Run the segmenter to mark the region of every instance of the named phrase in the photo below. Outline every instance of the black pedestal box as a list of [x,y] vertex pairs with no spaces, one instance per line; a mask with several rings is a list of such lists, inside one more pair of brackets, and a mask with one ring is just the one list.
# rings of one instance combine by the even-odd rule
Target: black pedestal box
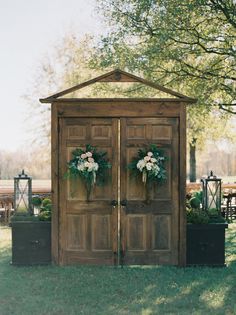
[[51,222],[43,221],[27,222],[29,221],[20,221],[11,223],[12,229],[12,265],[32,265],[51,264]]
[[215,223],[213,224],[200,224],[202,225],[194,224],[187,224],[187,255],[186,260],[187,266],[194,265],[220,266],[225,266],[225,230],[228,226],[228,224],[222,223]]

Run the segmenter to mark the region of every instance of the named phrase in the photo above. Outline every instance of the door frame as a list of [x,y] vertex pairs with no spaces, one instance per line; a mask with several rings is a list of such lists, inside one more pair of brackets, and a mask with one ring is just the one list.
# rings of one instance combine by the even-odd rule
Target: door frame
[[55,99],[52,104],[51,117],[52,121],[51,128],[51,149],[52,153],[51,158],[52,167],[51,171],[52,185],[52,199],[53,203],[52,220],[52,261],[56,264],[61,264],[59,253],[60,251],[60,239],[59,230],[60,222],[59,185],[63,179],[59,168],[60,142],[60,126],[59,122],[60,118],[69,117],[104,117],[102,118],[111,117],[115,118],[130,117],[138,117],[165,118],[174,117],[179,119],[179,222],[178,229],[179,241],[178,266],[186,266],[186,221],[185,206],[186,184],[186,104],[189,100],[181,99],[171,98],[169,99]]

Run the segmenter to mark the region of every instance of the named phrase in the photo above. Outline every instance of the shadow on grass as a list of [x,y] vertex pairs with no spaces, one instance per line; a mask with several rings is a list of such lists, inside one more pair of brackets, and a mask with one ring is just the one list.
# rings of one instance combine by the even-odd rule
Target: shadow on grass
[[236,265],[234,256],[236,252],[235,243],[235,229],[229,229],[227,237],[227,254],[228,268],[184,268],[153,266],[127,266],[123,268],[99,266],[85,266],[63,267],[52,266],[24,267],[16,267],[9,265],[11,258],[11,253],[9,249],[3,249],[0,256],[0,315],[16,314],[20,315],[37,314],[53,314],[57,315],[86,314],[90,315],[97,314],[107,315],[112,314],[140,314],[144,315],[161,314],[236,314]]

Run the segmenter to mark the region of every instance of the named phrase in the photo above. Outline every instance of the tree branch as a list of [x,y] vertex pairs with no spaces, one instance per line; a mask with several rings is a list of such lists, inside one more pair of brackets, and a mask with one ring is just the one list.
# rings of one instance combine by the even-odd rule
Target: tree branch
[[[236,111],[234,111],[230,109],[223,107],[224,106],[229,104],[221,104],[219,106],[220,109],[229,113],[234,114],[236,115]],[[230,104],[231,106],[235,106],[231,104]]]

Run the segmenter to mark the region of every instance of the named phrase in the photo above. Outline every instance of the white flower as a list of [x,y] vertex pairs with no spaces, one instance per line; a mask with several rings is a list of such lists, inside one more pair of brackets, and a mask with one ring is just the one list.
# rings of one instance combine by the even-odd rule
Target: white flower
[[88,172],[92,172],[93,170],[93,163],[89,163],[88,161],[89,166],[88,164]]
[[84,163],[80,163],[79,165],[78,163],[77,169],[80,171],[84,171],[85,167]]
[[157,159],[153,158],[151,158],[151,162],[153,163],[157,162]]
[[153,166],[153,163],[148,162],[146,165],[146,169],[148,170],[152,170]]
[[84,164],[84,166],[88,168],[90,165],[90,164],[87,160]]
[[149,156],[145,156],[144,159],[144,161],[148,161],[152,158]]
[[90,152],[86,152],[86,156],[88,157],[92,157],[92,153]]
[[94,159],[90,157],[88,158],[88,162],[93,163],[94,161]]
[[142,171],[146,164],[144,160],[142,159],[143,160],[139,160],[136,166],[137,166],[137,168],[141,171]]
[[85,154],[81,154],[80,158],[81,157],[83,159],[84,159],[88,156]]
[[150,157],[154,155],[153,154],[152,152],[148,152],[147,155],[148,156]]
[[155,175],[156,176],[157,176],[160,170],[160,167],[156,164],[155,163],[153,167],[153,171]]
[[98,163],[94,162],[93,165],[94,163],[94,170],[97,171],[99,167]]

